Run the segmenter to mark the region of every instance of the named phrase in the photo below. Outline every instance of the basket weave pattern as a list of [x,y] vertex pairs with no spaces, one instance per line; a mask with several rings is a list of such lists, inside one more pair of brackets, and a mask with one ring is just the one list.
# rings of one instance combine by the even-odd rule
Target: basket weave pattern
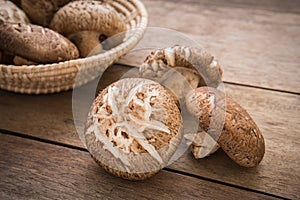
[[[138,0],[116,0],[114,1],[108,1],[122,16],[125,20],[127,25],[127,30],[126,37],[123,43],[112,49],[104,53],[89,57],[83,58],[57,63],[49,64],[16,66],[12,65],[6,65],[0,64],[0,88],[6,90],[20,93],[35,94],[44,94],[58,92],[68,90],[74,88],[75,78],[76,78],[76,87],[84,84],[94,79],[109,66],[133,48],[139,41],[142,37],[146,29],[148,21],[148,17],[147,12],[143,4]],[[76,76],[80,70],[80,77],[76,77]]]

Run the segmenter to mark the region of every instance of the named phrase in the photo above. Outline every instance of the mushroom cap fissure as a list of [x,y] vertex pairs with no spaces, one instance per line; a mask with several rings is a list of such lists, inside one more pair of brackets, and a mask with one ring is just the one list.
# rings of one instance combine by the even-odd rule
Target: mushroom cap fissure
[[124,21],[116,10],[108,4],[97,1],[75,1],[71,2],[60,9],[56,12],[51,22],[50,27],[54,30],[66,36],[77,32],[86,30],[95,31],[105,34],[109,37],[122,32],[126,31],[126,25]]
[[78,58],[79,54],[77,49],[75,45],[67,39],[61,35],[49,29],[39,26],[31,24],[13,24],[0,22],[0,50],[5,51],[11,54],[22,57],[31,61],[39,63],[51,63],[63,61]]
[[0,21],[15,23],[29,23],[29,20],[24,12],[13,3],[10,1],[4,0],[0,0]]
[[109,166],[117,171],[123,171],[129,173],[147,173],[160,170],[168,161],[175,151],[182,137],[181,125],[182,121],[180,113],[173,96],[159,84],[149,80],[136,78],[134,79],[124,79],[112,84],[101,92],[95,100],[88,116],[85,134],[87,146],[93,157],[105,166]]
[[[186,102],[187,108],[192,115],[199,118],[199,125],[203,130],[208,131],[230,158],[240,165],[247,167],[253,167],[258,165],[261,161],[265,152],[265,145],[263,135],[253,120],[244,108],[242,108],[239,104],[216,89],[205,87],[195,89],[186,96]],[[213,123],[218,123],[220,124],[225,123],[220,134],[211,131],[212,121],[213,117],[215,118]],[[222,112],[216,112],[221,116],[213,116],[217,109],[224,110],[225,116],[222,117]],[[212,97],[214,97],[215,101],[211,101]]]

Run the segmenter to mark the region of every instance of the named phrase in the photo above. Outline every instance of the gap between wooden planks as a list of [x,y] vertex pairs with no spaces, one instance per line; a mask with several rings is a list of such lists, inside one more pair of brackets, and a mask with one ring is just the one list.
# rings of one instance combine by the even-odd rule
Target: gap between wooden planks
[[[264,1],[250,0],[246,1],[232,0],[228,2],[217,0],[211,2],[205,1],[195,1],[193,0],[185,2],[180,1],[144,0],[146,6],[149,13],[149,27],[159,27],[170,28],[181,32],[190,37],[210,52],[215,55],[224,69],[224,81],[236,83],[275,89],[297,93],[300,94],[300,78],[300,58],[299,54],[300,50],[300,17],[299,13],[300,9],[300,1]],[[275,10],[284,11],[279,13]],[[289,12],[289,10],[298,12]],[[153,38],[157,37],[158,33]]]
[[0,132],[0,153],[1,157],[0,162],[0,199],[25,199],[29,198],[40,199],[88,199],[153,199],[176,199],[180,197],[182,199],[233,199],[237,197],[245,199],[276,199],[269,196],[222,185],[166,171],[162,171],[157,175],[150,179],[143,181],[126,181],[108,174],[97,165],[90,157],[88,153],[72,149],[27,139],[4,134]]
[[[191,174],[212,179],[242,187],[289,198],[299,198],[299,187],[300,175],[299,141],[299,136],[300,124],[299,120],[300,102],[300,96],[296,95],[226,84],[226,92],[235,99],[244,107],[248,110],[261,129],[265,137],[266,143],[266,155],[262,162],[257,168],[249,169],[242,168],[236,165],[221,151],[208,158],[201,160],[195,160],[188,151],[181,159],[168,168],[181,171]],[[0,91],[0,107],[1,113],[0,128],[45,139],[75,146],[83,147],[76,133],[73,122],[71,103],[71,92],[66,92],[58,94],[37,96],[23,95]],[[103,87],[116,79],[131,68],[125,66],[115,65],[106,71],[101,82]]]

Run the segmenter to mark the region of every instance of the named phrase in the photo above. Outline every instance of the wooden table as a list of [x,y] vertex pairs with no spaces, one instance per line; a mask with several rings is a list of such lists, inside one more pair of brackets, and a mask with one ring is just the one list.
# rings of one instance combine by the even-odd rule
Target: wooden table
[[[257,168],[246,169],[236,165],[220,150],[205,159],[195,160],[190,152],[186,152],[178,161],[164,169],[151,179],[139,182],[126,181],[108,174],[93,161],[79,139],[74,126],[72,112],[72,91],[48,95],[22,95],[4,91],[0,92],[0,199],[278,199],[284,198],[299,199],[300,193],[300,78],[300,1],[265,0],[267,1],[250,0],[246,1],[232,0],[225,2],[221,0],[191,0],[181,1],[144,0],[150,15],[150,26],[158,26],[170,28],[183,32],[214,54],[223,67],[226,92],[248,110],[264,134],[266,145],[266,154],[261,164]],[[124,71],[128,70],[129,66],[113,65],[105,73],[105,81],[110,82]]]

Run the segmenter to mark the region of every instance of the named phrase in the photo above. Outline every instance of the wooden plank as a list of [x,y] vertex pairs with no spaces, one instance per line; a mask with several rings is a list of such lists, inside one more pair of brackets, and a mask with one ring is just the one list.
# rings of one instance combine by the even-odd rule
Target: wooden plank
[[[245,169],[237,166],[221,151],[206,159],[200,160],[194,160],[188,152],[178,161],[171,166],[171,168],[193,174],[197,176],[201,176],[240,186],[291,198],[299,198],[300,164],[299,148],[300,126],[299,118],[300,116],[300,96],[296,95],[238,86],[226,84],[226,89],[229,94],[248,110],[263,132],[266,142],[266,155],[261,165],[253,169]],[[14,94],[0,90],[0,128],[22,133],[41,138],[82,147],[81,143],[78,139],[72,120],[71,101],[71,92],[67,92],[53,95],[34,96]],[[116,66],[109,68],[101,81],[103,85],[113,81],[118,78],[118,74],[124,73],[128,68],[116,65]],[[114,74],[113,78],[110,74]]]
[[[247,1],[248,3],[241,3],[245,1],[233,0],[229,5],[235,4],[246,5],[241,7],[220,6],[215,3],[202,4],[195,1],[191,1],[184,3],[178,1],[146,0],[144,2],[148,9],[149,15],[149,27],[161,27],[174,29],[185,34],[215,55],[223,67],[224,71],[224,81],[256,86],[300,93],[300,87],[294,87],[300,84],[300,57],[298,52],[300,51],[300,14],[288,13],[256,9],[255,5],[266,1]],[[273,1],[275,2],[267,1],[264,7],[281,7],[287,1]],[[299,1],[289,2],[287,10],[292,7],[298,11],[300,10]],[[157,37],[162,33],[158,32],[153,38]],[[172,41],[175,45],[177,40]],[[219,3],[225,6],[226,3]]]
[[[194,5],[195,4],[207,5],[220,6],[234,8],[256,9],[266,10],[280,12],[296,13],[300,13],[300,3],[299,1],[291,0],[287,0],[283,1],[279,0],[263,0],[265,1],[257,0],[225,0],[227,1],[221,0],[185,0],[184,3],[186,4],[190,4]],[[173,0],[173,2],[183,3],[182,0]],[[157,0],[153,0],[151,1],[155,1]]]
[[238,189],[174,173],[163,171],[154,177],[148,180],[139,182],[135,181],[128,181],[117,178],[110,175],[100,168],[92,159],[87,152],[80,151],[18,137],[6,135],[0,133],[0,153],[1,157],[0,164],[0,198],[3,199],[163,199],[172,199],[176,198],[185,199],[233,199],[237,198],[256,199],[274,199],[265,195]]
[[27,133],[42,138],[60,142],[64,142],[78,146],[82,145],[78,138],[77,134],[74,127],[72,112],[72,105],[71,101],[72,97],[72,92],[65,92],[58,94],[36,96],[34,95],[24,95],[7,92],[0,90],[0,103],[1,107],[0,118],[0,128],[23,133]]

